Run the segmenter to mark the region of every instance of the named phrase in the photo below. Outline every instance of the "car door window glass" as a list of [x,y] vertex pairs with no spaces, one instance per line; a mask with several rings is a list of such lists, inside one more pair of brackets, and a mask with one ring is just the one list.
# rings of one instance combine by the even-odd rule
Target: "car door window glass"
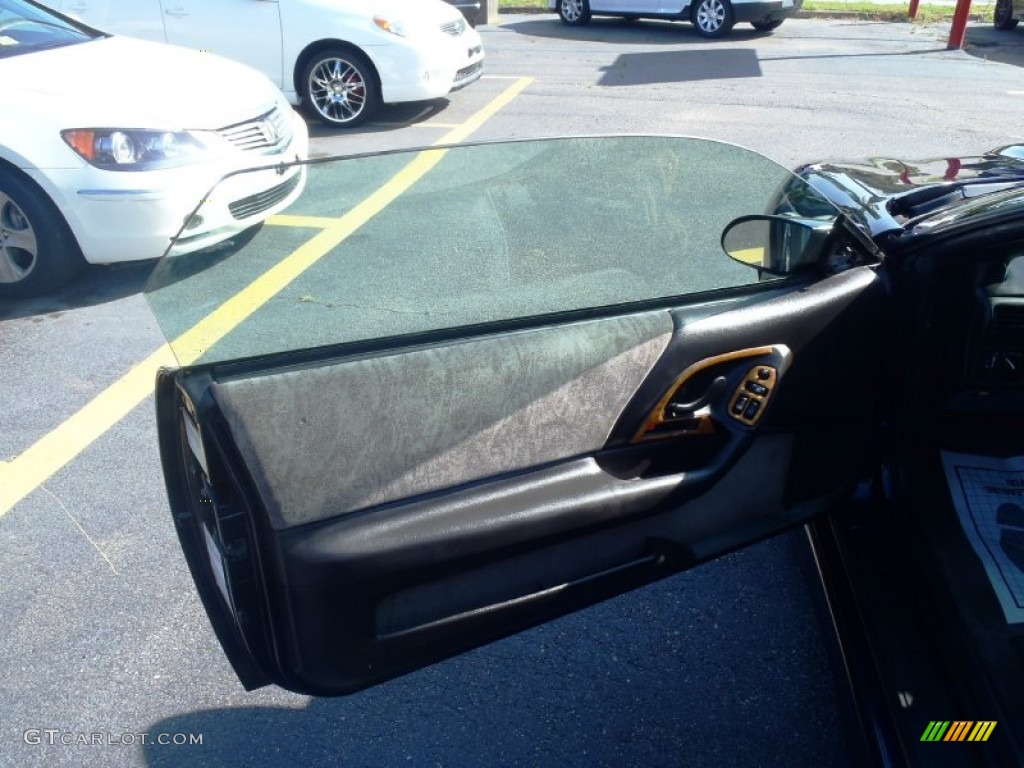
[[[189,252],[188,226],[156,269],[148,290],[149,301],[181,362],[213,361],[596,308],[615,307],[757,283],[757,271],[729,260],[719,247],[722,230],[735,216],[791,209],[790,199],[816,197],[812,189],[779,165],[751,151],[724,143],[685,138],[632,136],[553,139],[473,145],[337,159],[309,164],[305,191],[285,213],[211,251]],[[213,215],[217,207],[261,204],[233,199],[231,176],[212,191],[195,216]],[[835,216],[835,208],[818,198],[818,215]]]

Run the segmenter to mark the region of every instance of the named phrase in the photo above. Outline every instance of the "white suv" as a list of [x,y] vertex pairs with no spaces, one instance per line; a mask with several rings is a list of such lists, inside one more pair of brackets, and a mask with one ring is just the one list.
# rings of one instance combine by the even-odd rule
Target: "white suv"
[[293,104],[308,103],[320,120],[330,125],[352,127],[370,118],[380,104],[435,99],[476,80],[482,75],[484,54],[479,36],[457,9],[442,0],[47,0],[51,6],[103,30],[212,52],[245,63],[266,74]]
[[756,30],[767,32],[775,29],[802,7],[803,0],[610,0],[609,0],[548,0],[548,9],[557,12],[564,23],[573,26],[588,24],[593,15],[691,21],[699,35],[710,38],[724,37],[738,22],[749,22]]

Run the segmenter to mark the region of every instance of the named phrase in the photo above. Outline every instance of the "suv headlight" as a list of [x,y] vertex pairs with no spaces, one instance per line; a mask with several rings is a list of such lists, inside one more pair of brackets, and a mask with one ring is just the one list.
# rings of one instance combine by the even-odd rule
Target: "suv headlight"
[[94,129],[69,129],[61,132],[63,140],[80,156],[92,165],[105,170],[132,171],[149,170],[186,165],[200,160],[212,149],[193,132],[183,131],[176,132],[132,129]]

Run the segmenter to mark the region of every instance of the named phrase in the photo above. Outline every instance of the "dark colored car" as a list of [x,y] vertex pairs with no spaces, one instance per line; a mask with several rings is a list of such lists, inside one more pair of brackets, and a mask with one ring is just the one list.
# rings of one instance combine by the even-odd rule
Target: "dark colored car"
[[478,24],[481,18],[482,4],[481,0],[445,0],[450,4],[460,10],[468,23],[474,27]]
[[269,684],[317,696],[350,693],[657,580],[795,526],[808,525],[856,709],[865,752],[876,765],[1021,765],[1024,749],[1024,382],[1024,169],[1019,148],[935,164],[810,165],[792,173],[750,150],[700,139],[634,136],[528,140],[376,154],[309,163],[309,192],[261,230],[214,254],[171,256],[157,266],[147,297],[181,364],[157,378],[157,417],[168,495],[183,550],[214,629],[242,683],[250,689]]
[[1024,5],[1018,0],[997,0],[993,14],[993,23],[996,29],[1009,30],[1015,29],[1022,18],[1024,18]]

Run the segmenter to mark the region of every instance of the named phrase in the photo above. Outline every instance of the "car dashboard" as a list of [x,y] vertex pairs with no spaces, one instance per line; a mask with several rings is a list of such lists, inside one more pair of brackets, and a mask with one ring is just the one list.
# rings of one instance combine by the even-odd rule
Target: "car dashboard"
[[992,281],[978,287],[977,335],[970,347],[968,363],[969,382],[982,391],[1014,391],[1024,387],[1024,251],[989,265],[985,277]]
[[999,419],[1009,416],[1024,416],[1024,243],[1007,243],[988,247],[968,246],[955,250],[922,251],[904,263],[895,278],[897,298],[894,335],[902,340],[891,350],[890,368],[902,379],[897,407],[917,425],[912,431],[941,432],[951,439],[953,431],[985,432],[988,439],[995,439],[1006,424]]

